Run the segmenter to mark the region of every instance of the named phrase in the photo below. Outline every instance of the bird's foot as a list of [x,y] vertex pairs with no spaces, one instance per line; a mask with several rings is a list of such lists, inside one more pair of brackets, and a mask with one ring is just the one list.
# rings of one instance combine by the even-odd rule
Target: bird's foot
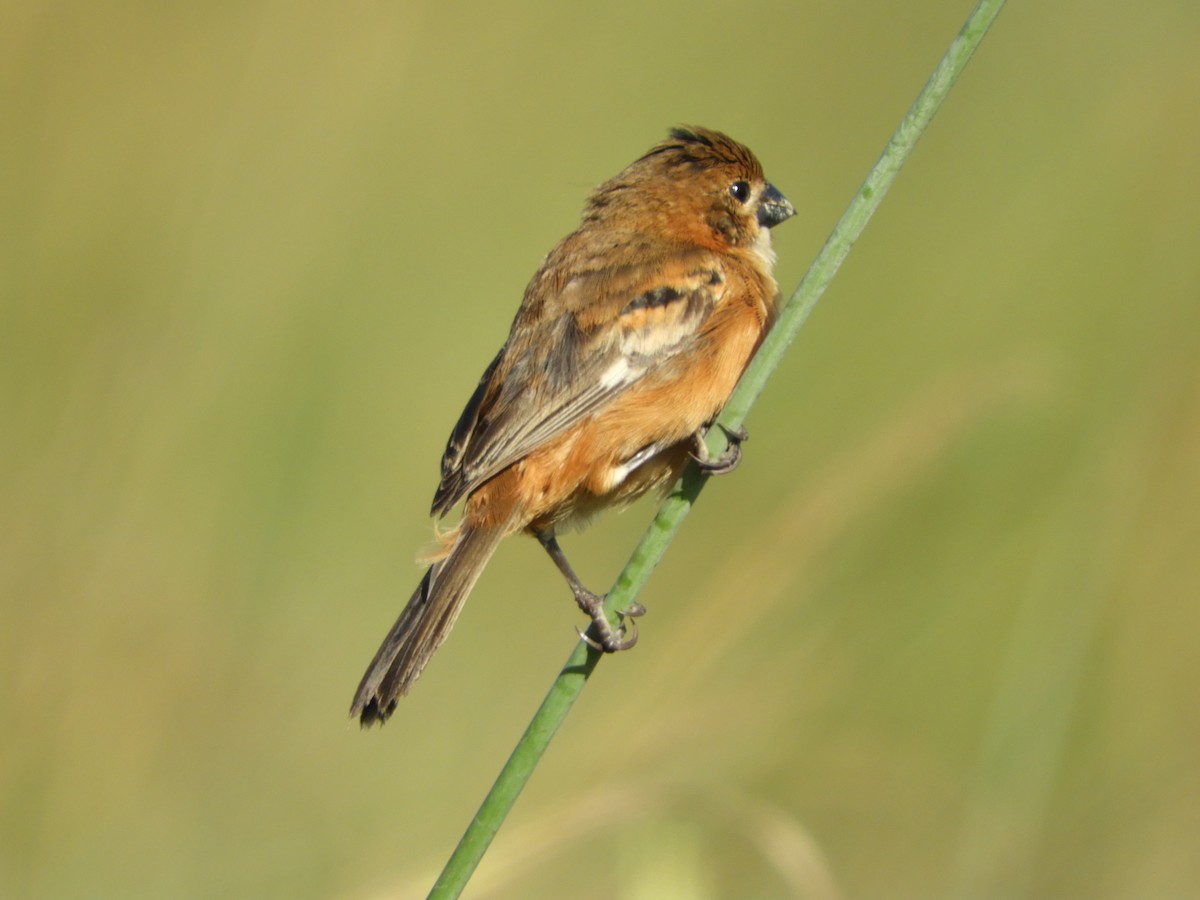
[[705,439],[706,429],[697,430],[693,435],[693,448],[691,455],[701,470],[709,475],[722,475],[731,472],[737,468],[741,459],[741,444],[748,439],[748,432],[743,428],[732,429],[718,423],[718,427],[726,434],[728,445],[721,455],[715,458],[710,457]]

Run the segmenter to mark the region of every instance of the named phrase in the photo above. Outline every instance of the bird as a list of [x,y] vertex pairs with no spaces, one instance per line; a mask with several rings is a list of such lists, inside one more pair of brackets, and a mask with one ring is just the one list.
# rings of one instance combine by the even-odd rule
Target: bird
[[[744,433],[729,431],[730,445],[720,457],[709,459],[703,439],[774,320],[780,300],[770,229],[796,214],[794,206],[765,177],[760,162],[747,147],[717,130],[682,125],[589,195],[578,228],[551,249],[526,288],[506,341],[485,371],[448,438],[430,514],[440,519],[462,502],[460,522],[443,535],[416,590],[380,646],[356,689],[350,712],[365,727],[386,721],[448,634],[478,578],[503,538],[522,531],[537,538],[565,577],[579,606],[592,620],[592,645],[609,653],[630,648],[637,639],[636,628],[610,625],[602,607],[603,597],[584,588],[556,540],[562,529],[581,525],[605,508],[626,504],[651,491],[668,490],[691,461],[715,475],[736,466]],[[637,616],[645,609],[636,603],[622,615]]]

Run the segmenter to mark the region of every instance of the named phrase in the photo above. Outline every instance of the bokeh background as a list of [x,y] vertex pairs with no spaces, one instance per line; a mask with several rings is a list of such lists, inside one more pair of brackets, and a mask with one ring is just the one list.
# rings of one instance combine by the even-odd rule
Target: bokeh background
[[[506,543],[420,686],[382,731],[363,734],[344,717],[357,678],[413,586],[444,437],[505,333],[525,283],[550,245],[573,227],[586,193],[681,122],[719,127],[751,145],[801,214],[776,231],[780,283],[791,290],[969,10],[969,2],[837,3],[285,3],[10,3],[0,14],[0,728],[0,897],[387,897],[423,896],[570,648],[580,615],[533,541]],[[687,898],[1198,897],[1200,888],[1200,11],[1195,2],[1010,3],[753,413],[741,471],[710,486],[649,587],[638,650],[603,662],[471,885],[472,897]],[[588,582],[604,589],[654,511],[644,503],[564,542]]]

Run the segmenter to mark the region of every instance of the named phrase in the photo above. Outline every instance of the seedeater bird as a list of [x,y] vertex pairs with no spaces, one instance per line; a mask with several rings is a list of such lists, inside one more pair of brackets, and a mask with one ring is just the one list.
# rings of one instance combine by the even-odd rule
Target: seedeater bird
[[772,321],[779,299],[770,229],[796,213],[790,202],[764,178],[762,167],[750,150],[722,133],[698,127],[680,128],[589,196],[578,229],[552,249],[528,285],[505,344],[487,368],[448,439],[431,513],[440,517],[465,498],[460,524],[443,537],[443,546],[363,676],[350,711],[364,726],[385,720],[414,683],[455,622],[465,600],[503,536],[524,530],[538,538],[569,582],[579,607],[591,617],[597,645],[608,652],[630,648],[637,634],[610,625],[601,608],[603,598],[584,589],[557,544],[556,532],[613,505],[629,502],[652,490],[669,488],[692,458],[711,472],[727,471],[737,460],[736,434],[727,456],[708,460],[702,435],[727,400]]

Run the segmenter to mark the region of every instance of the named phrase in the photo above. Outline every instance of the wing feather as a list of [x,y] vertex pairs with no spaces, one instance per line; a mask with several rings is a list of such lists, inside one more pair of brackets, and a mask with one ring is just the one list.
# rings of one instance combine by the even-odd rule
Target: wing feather
[[612,270],[585,272],[567,280],[556,303],[536,304],[540,311],[552,306],[559,314],[530,323],[519,314],[508,340],[486,371],[450,437],[442,463],[442,480],[434,497],[433,512],[442,515],[466,495],[516,461],[604,407],[648,374],[691,346],[711,312],[721,301],[727,285],[723,269],[716,256],[696,254],[649,270],[623,269],[615,277]]

